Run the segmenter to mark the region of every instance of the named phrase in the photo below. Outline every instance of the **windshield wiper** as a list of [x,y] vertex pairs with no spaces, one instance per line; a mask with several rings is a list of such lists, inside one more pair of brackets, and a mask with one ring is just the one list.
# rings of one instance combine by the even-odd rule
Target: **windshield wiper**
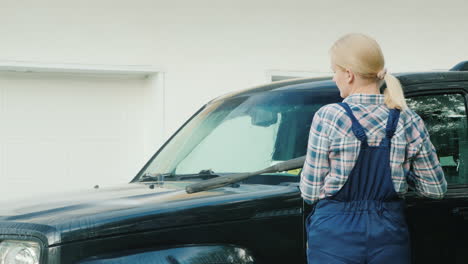
[[198,178],[205,179],[209,179],[221,176],[215,173],[210,169],[205,169],[207,170],[201,170],[200,172],[193,174],[174,174],[164,178],[167,179],[174,179],[177,181],[185,179],[193,179]]
[[300,168],[304,165],[305,160],[305,156],[301,157],[282,162],[266,168],[255,172],[243,173],[238,173],[230,174],[201,182],[193,184],[186,186],[186,192],[190,194],[190,193],[194,193],[208,190],[226,186],[243,180],[250,177],[265,173],[272,173],[290,170]]
[[150,173],[146,172],[148,173],[143,174],[139,180],[139,182],[153,181],[160,182],[164,181],[165,178],[168,177],[172,176],[172,173]]
[[189,179],[200,178],[205,180],[206,179],[210,179],[215,177],[219,177],[220,176],[216,174],[210,169],[206,169],[208,170],[201,170],[200,172],[192,174],[184,174],[162,173],[164,174],[158,173],[147,173],[143,174],[139,182],[154,181],[158,182],[162,182],[165,180],[175,180],[177,181],[185,179]]

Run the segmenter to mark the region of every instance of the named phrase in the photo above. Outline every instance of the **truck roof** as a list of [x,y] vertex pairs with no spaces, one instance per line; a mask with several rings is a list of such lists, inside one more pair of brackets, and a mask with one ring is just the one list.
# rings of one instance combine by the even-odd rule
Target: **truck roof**
[[[226,99],[239,96],[245,96],[261,92],[274,91],[282,91],[302,89],[337,89],[335,82],[331,80],[333,77],[321,77],[319,78],[302,78],[279,81],[234,92],[215,98],[214,100]],[[468,71],[440,71],[436,72],[420,72],[398,73],[394,75],[400,80],[403,87],[418,84],[448,82],[468,82]]]

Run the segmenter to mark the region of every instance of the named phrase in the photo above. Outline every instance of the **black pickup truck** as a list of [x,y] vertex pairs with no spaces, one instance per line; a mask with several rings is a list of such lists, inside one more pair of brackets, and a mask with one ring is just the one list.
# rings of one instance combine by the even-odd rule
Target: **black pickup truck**
[[[306,78],[282,81],[237,92],[213,99],[196,112],[154,155],[130,183],[120,187],[90,189],[55,198],[49,197],[19,202],[5,201],[0,206],[0,264],[126,263],[191,264],[270,263],[306,263],[304,221],[311,208],[301,200],[298,184],[305,153],[311,121],[315,112],[323,105],[341,101],[338,90],[333,81]],[[420,197],[410,190],[407,195],[407,220],[410,226],[413,263],[468,263],[468,133],[467,129],[468,63],[464,62],[445,72],[406,73],[397,75],[404,87],[408,105],[424,119],[449,183],[449,189],[445,199],[433,200]]]

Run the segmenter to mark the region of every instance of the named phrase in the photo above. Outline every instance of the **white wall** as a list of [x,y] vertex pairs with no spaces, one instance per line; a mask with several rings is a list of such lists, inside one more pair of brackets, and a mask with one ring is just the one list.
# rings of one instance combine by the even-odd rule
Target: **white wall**
[[[372,35],[380,42],[387,60],[388,69],[392,72],[450,68],[459,61],[468,59],[468,2],[461,0],[435,1],[351,1],[341,0],[319,1],[254,1],[250,0],[226,1],[213,0],[189,1],[119,0],[81,1],[45,0],[41,1],[2,1],[0,12],[0,61],[29,61],[41,63],[62,63],[153,66],[164,70],[165,123],[147,113],[147,123],[140,119],[145,110],[140,109],[149,102],[141,103],[146,96],[154,96],[154,92],[145,88],[145,80],[92,79],[73,76],[62,77],[18,74],[14,76],[0,76],[1,103],[9,102],[8,112],[0,114],[1,157],[0,182],[5,193],[0,198],[12,197],[33,178],[35,186],[28,189],[50,190],[50,183],[60,179],[71,184],[77,182],[119,182],[132,177],[153,151],[139,151],[144,147],[155,150],[161,136],[144,129],[158,130],[156,126],[163,127],[166,138],[200,106],[217,95],[267,82],[267,72],[274,70],[324,72],[329,71],[327,51],[331,43],[346,32],[362,32]],[[87,156],[88,148],[107,158],[101,163]],[[53,169],[50,162],[52,158],[61,161],[64,166]],[[56,113],[62,104],[69,107],[66,113]],[[85,128],[72,121],[81,119]],[[27,130],[27,123],[33,123],[33,130]],[[45,100],[48,104],[43,108],[39,100]],[[44,122],[48,124],[48,129],[38,126]],[[106,102],[105,107],[98,103],[101,99]],[[119,137],[114,137],[114,131],[119,131]],[[21,164],[34,164],[28,168]],[[25,123],[18,123],[21,117]]]

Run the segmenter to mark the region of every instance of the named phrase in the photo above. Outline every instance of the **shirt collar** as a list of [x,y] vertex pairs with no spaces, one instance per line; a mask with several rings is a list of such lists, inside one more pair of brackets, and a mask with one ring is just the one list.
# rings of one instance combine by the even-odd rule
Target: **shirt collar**
[[342,101],[348,103],[363,104],[384,104],[384,95],[382,94],[352,94],[347,97]]

